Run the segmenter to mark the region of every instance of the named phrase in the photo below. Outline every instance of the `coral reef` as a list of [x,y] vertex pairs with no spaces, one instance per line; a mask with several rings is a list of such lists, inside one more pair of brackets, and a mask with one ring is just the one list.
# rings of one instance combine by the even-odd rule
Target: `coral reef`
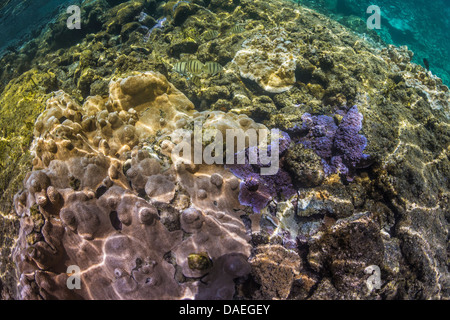
[[323,167],[322,160],[313,150],[305,148],[303,144],[300,143],[289,149],[286,158],[286,169],[292,174],[294,183],[308,187],[314,187],[320,185],[323,181],[325,177],[325,173]]
[[[300,0],[299,2],[326,14],[356,32],[366,36],[381,44],[407,45],[414,53],[413,62],[422,65],[424,57],[431,60],[431,70],[436,74],[448,85],[450,80],[450,73],[446,58],[449,46],[442,41],[446,35],[442,31],[449,27],[449,21],[446,17],[445,1],[439,0],[429,4],[422,1],[416,1],[409,4],[399,1],[394,2],[385,0],[378,1],[377,4],[381,9],[382,28],[368,31],[366,21],[369,16],[366,12],[367,8],[373,4],[369,1],[358,1],[348,0],[340,1],[337,7],[337,1],[319,0]],[[439,21],[439,27],[435,27],[435,21]],[[428,34],[424,37],[418,35]],[[327,2],[331,5],[323,5]]]
[[[242,205],[251,206],[254,212],[259,213],[273,199],[281,198],[288,199],[296,193],[293,187],[291,178],[283,168],[278,164],[274,174],[263,174],[260,169],[273,163],[265,164],[261,164],[261,158],[263,153],[270,154],[272,151],[272,144],[267,146],[267,151],[259,146],[252,146],[242,151],[238,152],[235,156],[236,161],[232,164],[227,166],[235,176],[242,180],[240,185],[239,200]],[[286,133],[280,132],[277,142],[278,156],[282,156],[288,148],[290,144],[290,138]],[[239,153],[244,153],[244,164],[238,164]],[[251,160],[254,156],[258,161],[254,165]]]
[[[19,296],[24,299],[49,298],[70,299],[178,299],[185,297],[211,299],[215,298],[228,299],[234,295],[234,278],[246,276],[250,271],[247,260],[250,254],[250,247],[244,224],[240,219],[237,184],[230,173],[213,166],[190,167],[178,162],[171,164],[161,152],[149,151],[157,147],[158,143],[150,139],[164,138],[164,132],[172,132],[192,110],[192,104],[160,74],[149,72],[111,82],[109,98],[91,97],[80,107],[66,93],[58,92],[47,101],[47,108],[36,121],[33,149],[35,156],[33,163],[35,170],[25,177],[24,190],[15,197],[15,206],[22,225],[14,257],[21,275]],[[78,265],[83,271],[82,281],[85,285],[81,291],[70,291],[65,284],[68,277],[65,270],[71,265]],[[208,120],[210,128],[231,125],[240,126],[224,114]],[[196,255],[205,255],[210,263],[200,263]],[[160,145],[166,145],[170,140],[163,140]],[[165,121],[161,123],[161,112]]]
[[[412,61],[413,53],[404,47],[376,47],[347,28],[314,11],[287,0],[196,1],[159,3],[155,1],[134,0],[121,3],[114,1],[82,1],[82,31],[71,34],[65,25],[67,17],[62,14],[32,39],[1,57],[0,84],[1,146],[0,285],[2,299],[119,299],[123,298],[280,299],[449,299],[448,247],[450,171],[449,156],[450,92],[440,79]],[[230,129],[279,129],[290,134],[291,144],[282,139],[280,169],[275,176],[260,176],[261,164],[245,164],[239,167],[185,161],[190,152],[175,154],[179,145],[195,147],[195,141],[188,141],[197,124],[203,126],[201,149],[205,151],[215,134]],[[82,290],[67,290],[67,266],[78,265],[82,271]],[[210,66],[197,76],[177,72],[177,63],[199,61]],[[381,289],[368,290],[365,270],[374,264],[381,269]],[[164,29],[155,29],[145,43],[147,31],[165,17]],[[259,149],[246,146],[245,156]]]

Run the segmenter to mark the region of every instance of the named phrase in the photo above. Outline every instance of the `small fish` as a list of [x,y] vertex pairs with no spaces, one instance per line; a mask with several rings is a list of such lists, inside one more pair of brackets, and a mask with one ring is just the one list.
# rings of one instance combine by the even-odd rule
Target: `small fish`
[[190,79],[192,83],[198,87],[201,87],[202,84],[201,79],[200,77],[194,75],[191,79]]
[[231,28],[230,32],[233,34],[236,34],[241,33],[245,31],[244,27],[241,25],[235,25],[235,26]]
[[423,62],[427,71],[429,71],[429,66],[430,68],[429,63],[428,59],[424,58],[423,57]]
[[218,63],[216,62],[206,62],[203,68],[203,72],[209,75],[213,76],[222,71],[223,67]]
[[195,74],[200,74],[202,71],[204,67],[203,63],[198,60],[189,60],[187,64],[187,69],[190,73]]
[[177,73],[184,74],[184,75],[188,73],[188,66],[187,62],[178,62],[174,64],[173,68]]
[[219,36],[219,32],[216,30],[209,30],[205,32],[204,31],[203,36],[204,40],[209,41],[214,39],[218,37]]
[[147,43],[152,33],[155,29],[161,29],[165,26],[164,25],[167,20],[168,19],[164,17],[164,18],[159,19],[155,25],[150,29],[144,37],[144,42]]

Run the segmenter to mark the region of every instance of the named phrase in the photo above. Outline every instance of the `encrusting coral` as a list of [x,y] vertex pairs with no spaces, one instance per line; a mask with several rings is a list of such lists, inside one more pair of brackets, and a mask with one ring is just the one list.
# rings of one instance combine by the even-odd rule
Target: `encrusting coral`
[[[283,168],[283,164],[279,164],[275,173],[266,175],[261,174],[261,169],[265,166],[260,162],[254,164],[250,162],[252,152],[259,160],[262,152],[272,153],[270,144],[265,151],[256,146],[252,146],[236,154],[237,159],[239,153],[245,153],[244,159],[246,163],[242,164],[235,163],[227,166],[234,175],[242,180],[240,187],[239,200],[241,204],[251,206],[255,213],[260,213],[262,209],[266,207],[269,202],[274,199],[280,198],[288,199],[297,193],[293,187],[291,178]],[[282,131],[277,139],[279,157],[283,155],[289,147],[291,141],[289,136]]]
[[369,155],[362,153],[367,145],[367,139],[362,135],[358,133],[361,129],[363,116],[358,110],[357,106],[353,106],[347,112],[339,110],[338,113],[342,118],[337,125],[333,117],[323,115],[317,116],[313,116],[308,113],[302,114],[302,127],[295,126],[289,130],[292,134],[301,136],[297,142],[303,144],[306,148],[313,149],[323,160],[324,171],[326,175],[338,172],[343,175],[349,180],[353,179],[354,169],[368,167],[371,163]]

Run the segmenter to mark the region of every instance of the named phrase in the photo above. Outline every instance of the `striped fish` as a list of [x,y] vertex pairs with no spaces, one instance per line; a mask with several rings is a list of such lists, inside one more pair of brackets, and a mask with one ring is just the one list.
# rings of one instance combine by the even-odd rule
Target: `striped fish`
[[173,69],[175,71],[178,73],[183,74],[187,74],[188,72],[188,63],[186,62],[178,62],[174,64]]
[[235,25],[235,26],[231,28],[230,32],[233,34],[236,34],[241,33],[245,31],[244,27],[241,25]]
[[204,31],[203,36],[204,40],[209,41],[214,39],[218,37],[219,36],[219,32],[216,30],[209,30],[205,32]]
[[203,63],[198,60],[189,60],[187,63],[187,71],[193,74],[200,74],[202,71],[204,66]]
[[201,87],[202,84],[201,79],[200,77],[194,75],[191,79],[190,79],[192,83],[198,87]]
[[213,76],[222,71],[222,67],[219,63],[215,62],[206,62],[203,68],[203,72],[209,75]]

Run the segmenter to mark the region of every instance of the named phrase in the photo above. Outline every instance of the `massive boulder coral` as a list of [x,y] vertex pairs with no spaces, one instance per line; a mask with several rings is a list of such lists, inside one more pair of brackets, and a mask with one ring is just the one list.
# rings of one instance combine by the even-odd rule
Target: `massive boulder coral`
[[160,74],[150,72],[139,75],[111,82],[109,98],[105,100],[97,96],[91,97],[81,106],[62,91],[57,92],[46,104],[50,107],[40,115],[36,122],[35,129],[35,148],[36,156],[34,166],[47,166],[51,160],[57,158],[64,159],[77,156],[82,156],[89,152],[100,152],[105,155],[117,158],[134,148],[139,142],[151,138],[157,131],[172,132],[176,127],[178,122],[183,116],[187,117],[192,113],[193,105],[183,94],[176,89]]
[[[196,297],[230,299],[235,292],[233,278],[246,276],[251,270],[247,261],[250,254],[249,239],[241,215],[241,206],[237,200],[238,183],[231,173],[214,165],[198,165],[193,167],[184,163],[172,163],[157,143],[168,144],[168,133],[187,124],[186,120],[192,113],[192,104],[160,74],[149,72],[111,82],[109,98],[91,97],[80,107],[66,93],[58,92],[47,102],[47,108],[37,120],[33,148],[35,156],[34,170],[28,174],[24,182],[24,190],[15,196],[15,208],[21,219],[21,229],[14,255],[20,274],[20,297],[24,299],[50,298],[67,299],[179,299],[185,297]],[[82,289],[73,291],[67,288],[67,268],[74,265],[81,269]],[[251,125],[252,121],[235,120],[223,113],[210,120],[212,127]]]

